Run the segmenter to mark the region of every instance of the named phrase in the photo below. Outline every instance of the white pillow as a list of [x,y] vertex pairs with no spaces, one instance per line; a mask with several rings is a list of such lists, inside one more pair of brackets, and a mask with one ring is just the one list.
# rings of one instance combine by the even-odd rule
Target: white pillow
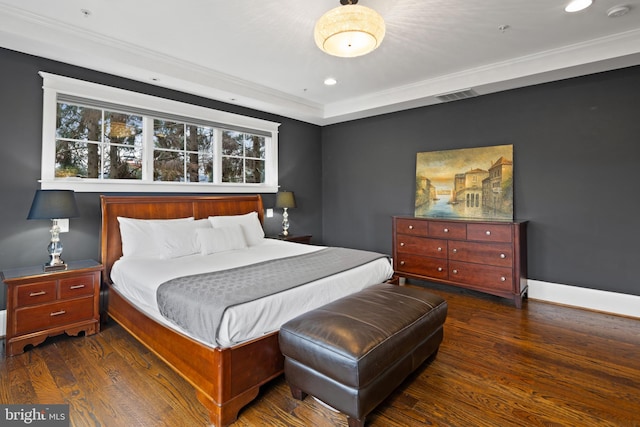
[[200,253],[201,251],[196,231],[200,229],[211,229],[211,223],[205,219],[205,220],[182,222],[156,222],[150,224],[154,235],[153,237],[157,247],[159,258],[164,259],[168,259],[181,257]]
[[122,217],[117,217],[119,223],[122,246],[123,257],[158,258],[159,256],[154,237],[154,233],[151,227],[151,223],[167,223],[190,222],[194,221],[193,217],[174,219],[159,219],[151,220]]
[[222,216],[210,216],[209,219],[214,228],[227,227],[233,225],[238,225],[242,226],[246,242],[250,246],[254,246],[259,244],[263,241],[265,234],[256,211],[244,215]]
[[226,227],[199,229],[195,231],[199,242],[201,254],[206,255],[226,251],[246,248],[247,245],[242,227],[238,224]]

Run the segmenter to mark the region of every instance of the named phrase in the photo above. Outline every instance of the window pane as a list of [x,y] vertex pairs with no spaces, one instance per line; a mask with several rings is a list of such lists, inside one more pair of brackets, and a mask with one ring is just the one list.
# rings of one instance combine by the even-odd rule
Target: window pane
[[142,179],[142,151],[141,147],[132,147],[123,145],[107,144],[104,159],[105,164],[103,178],[116,179]]
[[213,149],[214,136],[215,132],[213,128],[207,127],[202,127],[194,125],[186,125],[186,151],[198,151],[211,152]]
[[214,182],[213,163],[213,156],[209,153],[204,153],[200,152],[198,160],[198,182]]
[[229,156],[243,156],[243,134],[238,132],[228,131],[222,131],[222,154]]
[[245,157],[264,159],[265,157],[265,137],[254,135],[249,134],[245,134],[244,144],[245,146]]
[[185,146],[184,141],[184,124],[175,122],[155,119],[154,122],[154,146],[157,148],[184,150]]
[[179,152],[154,150],[154,181],[185,181],[184,174],[184,152]]
[[57,114],[56,137],[80,140],[100,141],[101,127],[102,110],[61,103],[57,103]]
[[224,157],[222,160],[222,165],[223,171],[222,182],[241,183],[243,182],[243,160],[240,158],[234,158]]
[[256,160],[246,159],[245,178],[245,183],[264,183],[265,171],[265,162],[261,160]]
[[97,178],[99,174],[100,164],[100,156],[97,144],[74,141],[56,141],[56,154],[55,177],[70,177]]
[[142,118],[141,116],[105,111],[105,141],[115,143],[140,146],[142,145]]

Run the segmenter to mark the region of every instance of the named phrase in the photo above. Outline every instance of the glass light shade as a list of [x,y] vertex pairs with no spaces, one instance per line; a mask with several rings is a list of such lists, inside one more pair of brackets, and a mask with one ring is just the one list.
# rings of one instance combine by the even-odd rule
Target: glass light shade
[[369,8],[355,4],[348,4],[331,9],[321,17],[316,24],[314,32],[315,42],[320,49],[329,54],[341,57],[357,57],[371,52],[380,45],[385,35],[385,24],[383,18],[375,11]]
[[577,12],[587,8],[588,7],[594,2],[591,0],[573,0],[565,7],[565,11],[570,13],[573,12]]

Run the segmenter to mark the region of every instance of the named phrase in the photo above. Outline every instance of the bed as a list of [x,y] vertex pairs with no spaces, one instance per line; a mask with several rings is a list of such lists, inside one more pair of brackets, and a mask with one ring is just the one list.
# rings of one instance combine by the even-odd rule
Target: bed
[[[196,221],[213,216],[225,216],[244,215],[256,212],[260,223],[264,222],[262,198],[258,195],[238,196],[101,196],[102,221],[101,238],[101,260],[104,266],[103,284],[107,292],[106,314],[157,355],[194,386],[198,399],[209,411],[211,422],[217,426],[226,426],[235,421],[240,410],[257,396],[261,385],[282,374],[284,360],[279,348],[277,329],[268,330],[253,338],[242,338],[239,343],[231,342],[224,345],[205,342],[155,316],[146,308],[136,305],[135,300],[112,282],[112,271],[123,256],[123,248],[118,217],[155,220],[193,217]],[[378,283],[392,273],[389,266],[389,272],[380,273],[386,277],[366,279],[372,281],[368,285]],[[275,241],[266,243],[276,245]],[[290,245],[306,246],[296,243]]]

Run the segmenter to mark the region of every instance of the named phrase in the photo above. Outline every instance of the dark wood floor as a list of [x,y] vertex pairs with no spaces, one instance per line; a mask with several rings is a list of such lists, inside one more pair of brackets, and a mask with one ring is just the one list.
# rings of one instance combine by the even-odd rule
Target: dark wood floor
[[[445,338],[436,359],[413,375],[368,418],[368,425],[389,427],[434,425],[451,426],[640,426],[640,321],[532,301],[526,301],[521,311],[508,301],[469,292],[438,287],[430,291],[443,295],[449,303],[449,315],[445,327]],[[0,403],[69,403],[72,426],[208,426],[207,414],[196,398],[192,387],[166,367],[164,363],[139,344],[112,321],[99,334],[89,337],[56,337],[22,355],[9,358],[0,353]],[[346,426],[346,418],[308,397],[303,403],[292,399],[283,377],[262,388],[259,398],[241,412],[235,426]]]

